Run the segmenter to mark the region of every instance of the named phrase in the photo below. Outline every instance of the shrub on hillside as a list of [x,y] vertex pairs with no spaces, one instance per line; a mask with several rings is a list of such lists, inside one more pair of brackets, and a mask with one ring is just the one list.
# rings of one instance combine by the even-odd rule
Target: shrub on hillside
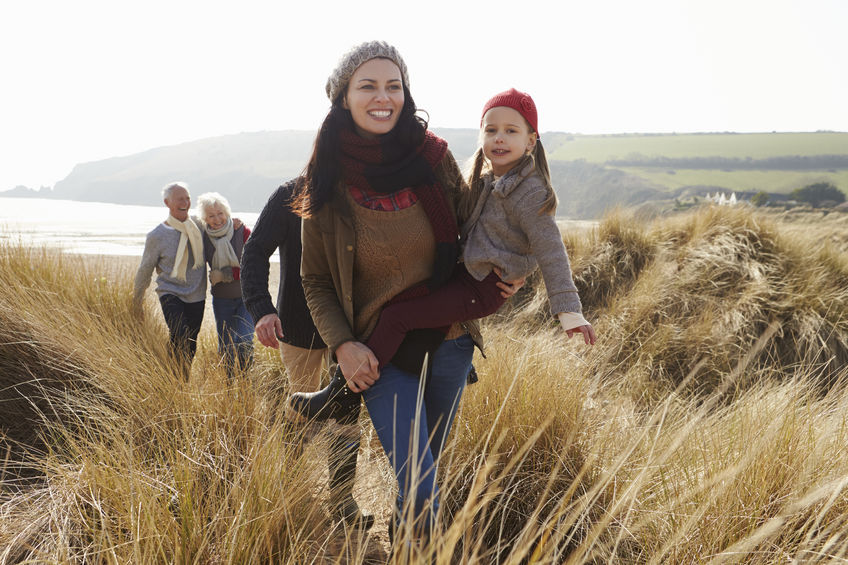
[[758,191],[751,199],[751,203],[755,206],[759,207],[767,205],[770,200],[770,196],[768,192],[764,191]]
[[790,193],[790,197],[795,200],[808,203],[814,207],[820,207],[831,201],[834,206],[846,201],[845,194],[837,188],[834,184],[827,182],[819,182],[800,188],[794,190]]

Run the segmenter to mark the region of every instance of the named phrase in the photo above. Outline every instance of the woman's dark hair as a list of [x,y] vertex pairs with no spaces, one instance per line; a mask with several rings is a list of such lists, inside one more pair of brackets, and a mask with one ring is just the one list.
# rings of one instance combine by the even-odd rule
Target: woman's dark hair
[[[334,101],[316,136],[312,153],[303,173],[298,180],[292,199],[292,209],[301,217],[310,217],[331,200],[335,189],[342,176],[342,169],[339,156],[340,132],[345,129],[354,130],[354,123],[350,111],[343,107],[344,91]],[[427,120],[418,115],[418,110],[407,86],[403,84],[404,103],[397,122],[392,131],[384,135],[393,137],[396,143],[407,150],[411,150],[423,144],[428,126]]]

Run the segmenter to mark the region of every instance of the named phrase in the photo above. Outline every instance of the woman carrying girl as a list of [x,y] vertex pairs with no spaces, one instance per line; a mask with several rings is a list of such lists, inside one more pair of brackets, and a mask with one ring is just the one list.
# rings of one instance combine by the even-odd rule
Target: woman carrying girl
[[[378,372],[376,357],[364,343],[376,325],[381,309],[397,295],[404,297],[433,290],[451,278],[458,254],[458,222],[466,218],[468,190],[445,141],[428,132],[411,96],[406,65],[394,46],[375,41],[361,44],[344,55],[327,81],[326,90],[332,106],[318,133],[312,154],[293,204],[303,218],[301,271],[306,299],[319,332],[337,360],[350,391],[362,392],[377,434],[394,469],[399,489],[397,509],[410,508],[413,532],[427,538],[438,506],[435,466],[451,426],[471,365],[474,343],[482,344],[478,323],[453,324],[446,334],[423,329],[408,333],[394,358]],[[427,379],[418,378],[426,353],[429,360]],[[515,293],[512,286],[501,282],[506,293]],[[358,401],[350,419],[353,423],[359,411]]]
[[[573,282],[568,256],[554,217],[557,201],[551,182],[546,156],[538,135],[536,105],[528,94],[511,89],[493,96],[484,106],[481,119],[480,146],[475,155],[468,185],[479,195],[472,213],[462,230],[463,249],[462,264],[448,283],[424,296],[390,304],[382,310],[378,323],[365,344],[377,357],[379,371],[391,360],[408,331],[423,328],[447,328],[453,323],[487,316],[497,311],[505,300],[497,284],[501,276],[508,280],[525,278],[539,266],[545,283],[552,310],[569,338],[580,332],[586,344],[595,344],[595,329],[584,319],[577,290]],[[320,420],[330,418],[346,421],[352,413],[358,412],[359,394],[349,391],[340,375],[336,375],[326,388],[315,393],[292,394],[289,405],[299,415]]]

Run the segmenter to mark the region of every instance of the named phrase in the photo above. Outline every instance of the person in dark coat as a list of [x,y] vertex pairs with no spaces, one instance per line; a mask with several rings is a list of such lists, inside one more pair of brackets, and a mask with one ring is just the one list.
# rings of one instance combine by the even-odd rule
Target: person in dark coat
[[[298,179],[294,179],[280,186],[270,197],[263,209],[245,246],[242,257],[241,274],[242,295],[247,309],[254,321],[257,339],[265,346],[278,349],[288,375],[290,393],[318,390],[322,372],[329,361],[328,349],[318,333],[306,303],[300,273],[301,251],[301,218],[290,209],[291,198]],[[345,522],[367,529],[373,524],[373,516],[362,513],[352,496],[359,442],[359,428],[334,432],[331,438],[328,458],[330,495],[333,512]],[[273,304],[269,289],[270,258],[275,251],[279,252],[280,276],[276,308]]]

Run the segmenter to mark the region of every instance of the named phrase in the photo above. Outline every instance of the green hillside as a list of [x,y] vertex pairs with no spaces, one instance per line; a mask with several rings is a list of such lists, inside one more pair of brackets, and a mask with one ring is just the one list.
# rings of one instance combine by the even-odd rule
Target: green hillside
[[677,169],[669,170],[653,167],[620,167],[618,169],[630,175],[641,178],[647,182],[673,190],[693,186],[719,187],[739,192],[764,191],[785,194],[797,188],[820,182],[829,182],[845,191],[848,187],[848,169],[829,171],[748,170],[729,171],[714,169]]
[[816,133],[757,133],[745,134],[727,133],[705,134],[627,134],[605,135],[571,135],[557,134],[554,138],[555,148],[548,152],[551,160],[574,160],[583,159],[590,162],[601,163],[611,160],[623,159],[638,155],[650,158],[658,157],[681,158],[714,156],[718,157],[763,159],[783,156],[848,155],[848,132],[820,132]]
[[584,162],[619,171],[634,181],[663,192],[718,190],[786,194],[797,188],[817,182],[830,182],[848,194],[848,132],[818,132],[814,133],[768,133],[638,134],[590,135],[546,134],[550,161],[566,163]]

